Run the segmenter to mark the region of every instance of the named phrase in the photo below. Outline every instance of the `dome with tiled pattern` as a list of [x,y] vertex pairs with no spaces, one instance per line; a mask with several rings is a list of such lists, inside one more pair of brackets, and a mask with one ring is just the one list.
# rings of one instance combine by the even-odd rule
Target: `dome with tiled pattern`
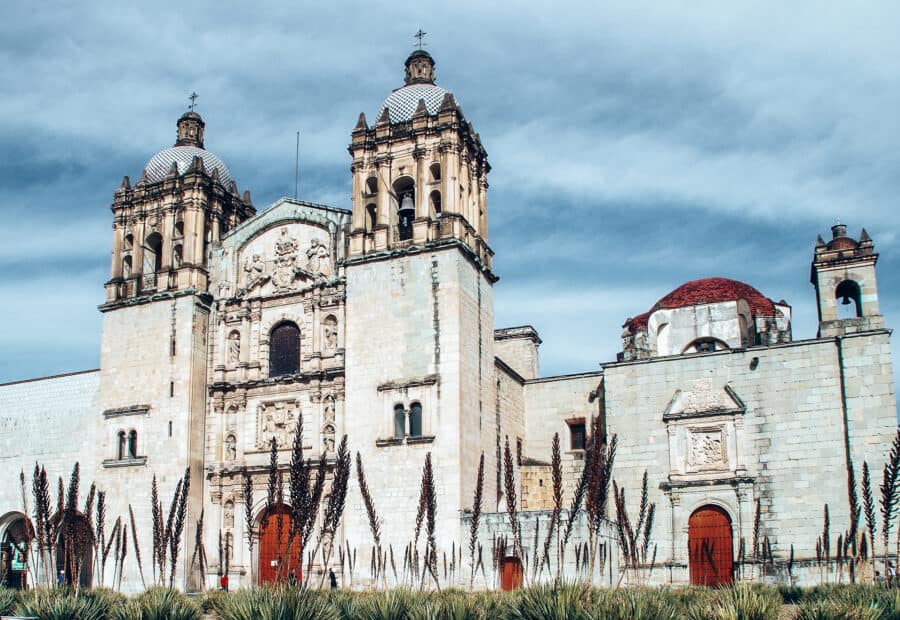
[[202,160],[207,173],[212,175],[214,169],[218,171],[220,180],[223,185],[227,185],[231,182],[232,178],[228,169],[222,160],[212,152],[195,146],[174,146],[165,149],[154,155],[146,165],[147,181],[151,183],[164,180],[168,174],[173,162],[177,164],[178,175],[182,175],[187,172],[195,156],[199,156]]

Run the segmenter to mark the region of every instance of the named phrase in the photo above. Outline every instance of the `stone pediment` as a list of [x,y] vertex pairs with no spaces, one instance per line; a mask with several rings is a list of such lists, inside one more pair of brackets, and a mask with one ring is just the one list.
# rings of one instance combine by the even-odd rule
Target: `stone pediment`
[[745,404],[735,391],[731,384],[717,385],[713,379],[699,379],[691,382],[689,387],[676,390],[666,409],[663,417],[664,421],[682,418],[701,417],[724,414],[743,414],[746,408]]

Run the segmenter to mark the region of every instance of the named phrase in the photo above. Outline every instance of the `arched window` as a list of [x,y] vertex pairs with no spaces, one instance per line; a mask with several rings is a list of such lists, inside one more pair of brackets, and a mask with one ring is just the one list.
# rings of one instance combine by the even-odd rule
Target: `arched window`
[[378,183],[376,177],[372,176],[367,178],[364,185],[364,192],[367,197],[371,197],[376,195],[378,190]]
[[711,352],[721,350],[726,350],[729,348],[727,344],[720,340],[713,338],[698,338],[693,341],[683,350],[683,354]]
[[441,196],[439,191],[435,190],[431,192],[431,193],[429,198],[431,209],[435,216],[440,216],[442,212],[441,209]]
[[122,277],[126,279],[131,277],[132,271],[132,258],[130,255],[123,258],[122,267]]
[[127,450],[127,457],[131,459],[137,458],[137,433],[135,430],[131,430],[128,435]]
[[127,234],[124,238],[123,251],[128,252],[133,249],[133,235]]
[[441,168],[439,163],[435,162],[430,165],[429,169],[432,182],[436,182],[441,180]]
[[289,322],[284,322],[276,326],[271,332],[269,342],[269,376],[273,377],[298,373],[300,365],[300,331],[296,324]]
[[405,411],[402,404],[397,404],[394,408],[394,438],[401,439],[405,436]]
[[415,186],[412,178],[405,176],[394,182],[394,190],[397,202],[398,224],[398,236],[400,241],[412,239],[413,221],[415,217]]
[[422,437],[422,405],[417,402],[411,403],[409,414],[409,433],[410,437]]
[[162,256],[162,237],[158,232],[153,232],[146,238],[144,246],[144,257],[143,274],[155,273],[161,270]]
[[374,230],[377,222],[377,206],[373,203],[371,203],[366,206],[366,229],[370,231]]
[[177,221],[174,227],[174,231],[173,235],[175,239],[182,239],[184,236],[184,225],[182,221]]
[[858,284],[851,280],[845,280],[837,286],[835,294],[836,298],[839,302],[837,309],[837,314],[839,319],[863,317],[862,312],[860,288]]
[[126,458],[127,451],[126,453],[127,442],[126,433],[123,431],[119,431],[118,435],[117,454],[117,459],[122,460]]

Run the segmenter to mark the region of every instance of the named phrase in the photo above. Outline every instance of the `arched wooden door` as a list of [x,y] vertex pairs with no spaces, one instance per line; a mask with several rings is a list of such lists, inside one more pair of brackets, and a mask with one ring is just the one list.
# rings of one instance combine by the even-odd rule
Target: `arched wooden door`
[[688,536],[690,579],[693,585],[715,586],[725,584],[730,584],[733,580],[733,544],[731,520],[726,511],[714,506],[704,506],[693,513],[689,520],[689,531]]
[[302,565],[298,557],[299,547],[298,540],[290,538],[291,523],[290,508],[284,505],[272,509],[268,515],[268,519],[264,518],[261,522],[259,549],[259,575],[258,580],[260,584],[291,581],[291,573],[294,573],[299,582],[302,578]]
[[518,589],[522,586],[523,578],[523,569],[521,561],[517,557],[512,556],[504,558],[501,562],[501,588],[504,592]]

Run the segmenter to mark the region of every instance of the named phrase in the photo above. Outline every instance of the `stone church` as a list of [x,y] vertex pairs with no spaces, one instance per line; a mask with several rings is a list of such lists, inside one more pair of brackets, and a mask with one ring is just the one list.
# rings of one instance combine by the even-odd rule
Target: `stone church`
[[[153,155],[135,183],[126,176],[113,195],[110,277],[105,284],[100,369],[0,385],[0,459],[8,476],[0,485],[0,530],[7,583],[19,586],[28,579],[22,558],[10,552],[26,517],[18,474],[42,463],[55,481],[79,461],[84,479],[107,491],[108,515],[126,517],[132,504],[144,555],[150,550],[149,491],[154,474],[166,498],[186,468],[191,472],[188,524],[203,516],[213,587],[220,533],[230,543],[228,569],[232,587],[271,581],[274,562],[262,528],[269,443],[274,438],[285,466],[300,418],[307,455],[325,452],[330,463],[344,433],[354,454],[360,453],[383,525],[383,543],[400,553],[413,535],[424,456],[431,452],[437,489],[438,551],[446,554],[465,545],[480,455],[485,454],[483,546],[506,531],[502,447],[511,442],[526,554],[535,554],[531,531],[551,509],[550,440],[560,434],[568,506],[595,420],[619,441],[613,476],[635,511],[645,470],[655,508],[653,582],[702,582],[707,537],[715,537],[720,582],[731,579],[741,544],[754,536],[755,510],[776,562],[785,562],[792,545],[800,568],[814,558],[823,505],[829,504],[836,537],[848,524],[847,468],[852,464],[859,480],[863,460],[878,472],[897,427],[889,332],[879,311],[874,243],[864,229],[857,237],[838,224],[812,248],[811,279],[819,310],[819,333],[800,341],[792,338],[791,307],[744,283],[718,277],[687,282],[625,322],[620,355],[580,374],[546,377],[539,375],[539,334],[530,326],[495,328],[493,318],[494,272],[488,230],[488,157],[479,135],[452,93],[436,83],[433,57],[419,49],[406,59],[405,84],[389,93],[370,123],[362,113],[349,135],[351,203],[334,207],[285,198],[259,212],[217,155],[206,149],[205,122],[193,109],[178,119],[176,144]],[[339,538],[345,546],[359,549],[357,573],[367,573],[372,540],[354,473]],[[242,487],[246,474],[254,479],[257,545],[247,548]],[[137,566],[126,562],[123,588],[140,589]],[[178,583],[196,589],[196,576],[181,568]],[[182,554],[187,565],[194,550],[192,532]]]

